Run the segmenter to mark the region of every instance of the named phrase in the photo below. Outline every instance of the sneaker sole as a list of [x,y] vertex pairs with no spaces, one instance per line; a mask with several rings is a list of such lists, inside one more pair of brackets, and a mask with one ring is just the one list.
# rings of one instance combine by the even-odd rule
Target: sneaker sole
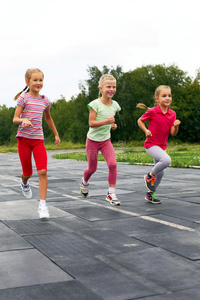
[[150,190],[150,191],[154,193],[155,191],[155,187],[152,189],[147,186],[146,179],[146,174],[144,177],[145,185],[148,191]]
[[152,201],[145,197],[145,200],[153,204],[161,204],[161,201],[157,202]]
[[31,191],[29,195],[28,195],[23,192],[23,191],[22,189],[22,193],[25,198],[28,199],[32,198],[32,193]]
[[44,217],[40,218],[40,217],[38,218],[42,221],[47,221],[51,218],[49,217]]
[[44,217],[40,217],[40,212],[38,210],[39,218],[39,219],[43,221],[48,220],[50,219],[50,215]]
[[33,194],[32,196],[32,192],[31,187],[29,192],[27,195],[26,192],[25,193],[22,187],[22,179],[20,179],[21,186],[21,190],[23,195],[26,199],[28,199],[32,198]]
[[105,200],[107,201],[112,205],[117,206],[121,206],[121,204],[118,200],[118,202],[112,201],[110,199],[106,198]]
[[85,196],[81,191],[80,193],[83,198],[87,198],[88,196],[88,194]]

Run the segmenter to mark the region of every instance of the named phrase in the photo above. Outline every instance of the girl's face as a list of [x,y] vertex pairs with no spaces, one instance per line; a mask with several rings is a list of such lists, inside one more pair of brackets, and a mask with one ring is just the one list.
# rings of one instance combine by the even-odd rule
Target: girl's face
[[158,97],[156,97],[156,100],[158,104],[162,107],[169,107],[172,101],[171,90],[168,88],[163,88],[160,93]]
[[114,95],[116,92],[116,81],[114,80],[106,80],[101,88],[100,86],[99,89],[102,94],[102,96],[107,97],[105,98],[109,98],[111,99]]
[[31,76],[30,80],[26,80],[27,87],[28,85],[30,90],[30,91],[34,93],[35,94],[39,93],[43,86],[43,74],[40,72],[33,72],[31,75]]

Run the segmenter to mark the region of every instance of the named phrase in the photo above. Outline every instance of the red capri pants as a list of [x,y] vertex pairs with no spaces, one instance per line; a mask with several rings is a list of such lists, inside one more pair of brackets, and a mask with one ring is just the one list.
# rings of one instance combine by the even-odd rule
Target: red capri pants
[[37,170],[37,171],[42,170],[47,170],[47,154],[46,149],[44,145],[44,141],[43,140],[35,139],[31,139],[19,137],[18,140],[18,151],[22,167],[23,175],[27,177],[31,176],[33,171],[32,168],[32,152],[34,158]]
[[84,172],[84,177],[85,181],[88,181],[92,174],[96,171],[97,167],[98,152],[101,151],[101,152],[105,159],[107,163],[109,170],[108,179],[108,183],[114,185],[116,184],[117,176],[117,166],[115,152],[111,142],[110,139],[100,142],[93,141],[87,138],[86,145],[86,150],[88,162],[88,167]]

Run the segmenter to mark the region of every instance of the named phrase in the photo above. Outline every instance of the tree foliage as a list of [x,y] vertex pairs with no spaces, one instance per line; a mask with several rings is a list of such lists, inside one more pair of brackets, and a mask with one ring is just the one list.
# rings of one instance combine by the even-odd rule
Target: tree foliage
[[[185,72],[181,70],[175,65],[168,66],[162,65],[147,65],[124,73],[121,66],[108,68],[107,66],[103,66],[102,71],[95,66],[88,67],[88,78],[79,87],[80,91],[78,95],[73,97],[67,102],[63,96],[51,105],[51,114],[56,126],[62,141],[70,141],[74,143],[85,143],[88,127],[88,119],[89,113],[87,105],[91,101],[98,98],[98,83],[102,74],[111,73],[117,80],[117,91],[114,97],[121,107],[120,113],[116,115],[117,130],[112,133],[112,141],[118,142],[121,141],[144,140],[144,134],[137,124],[137,120],[144,112],[143,110],[136,108],[137,103],[141,102],[152,108],[154,104],[154,93],[156,88],[160,85],[169,85],[172,90],[172,100],[171,108],[176,111],[177,117],[181,122],[180,129],[177,138],[184,142],[200,142],[200,88],[199,84],[200,78],[200,69],[197,70],[196,78],[193,81]],[[0,144],[13,143],[14,137],[17,131],[17,126],[12,123],[14,112],[14,108],[8,108],[4,105],[0,107]],[[44,120],[43,125],[46,140],[54,140],[53,134]]]

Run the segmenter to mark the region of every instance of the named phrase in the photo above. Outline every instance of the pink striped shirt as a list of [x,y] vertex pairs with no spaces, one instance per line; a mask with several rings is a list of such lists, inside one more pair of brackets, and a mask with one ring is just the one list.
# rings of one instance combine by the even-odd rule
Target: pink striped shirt
[[44,140],[44,137],[42,125],[43,111],[45,110],[49,110],[51,105],[50,101],[49,100],[46,96],[41,96],[40,98],[36,98],[32,97],[29,93],[23,93],[17,100],[17,105],[20,105],[23,109],[20,118],[26,118],[30,120],[33,126],[34,127],[24,127],[20,124],[18,128],[18,131],[16,137],[21,137],[31,139],[37,139]]

